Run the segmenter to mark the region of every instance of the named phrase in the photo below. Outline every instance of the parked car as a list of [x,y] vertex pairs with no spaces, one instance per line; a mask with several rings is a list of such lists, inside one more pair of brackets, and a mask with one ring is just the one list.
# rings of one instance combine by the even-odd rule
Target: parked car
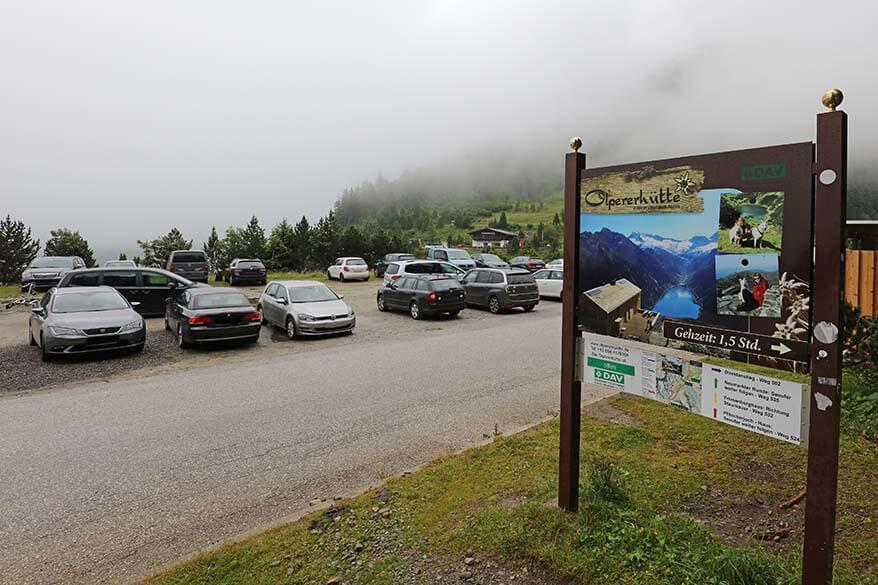
[[265,285],[267,281],[267,271],[265,266],[261,260],[257,259],[236,259],[232,260],[228,267],[223,272],[224,278],[232,287],[239,283],[252,282]]
[[521,307],[526,311],[531,311],[539,302],[539,292],[533,275],[526,271],[512,268],[504,269],[480,269],[470,270],[463,278],[463,285],[467,294],[467,305],[486,307],[494,314],[515,307]]
[[459,279],[467,272],[452,263],[427,260],[411,260],[409,261],[402,261],[392,262],[388,265],[384,275],[384,284],[397,280],[404,276],[412,274],[440,274],[450,276]]
[[460,282],[456,279],[446,275],[428,274],[430,275],[412,275],[403,277],[398,280],[387,283],[379,289],[376,299],[378,310],[383,311],[395,309],[408,311],[413,319],[420,319],[425,316],[446,313],[453,317],[466,307],[466,292]]
[[36,290],[47,290],[58,285],[59,281],[69,272],[85,268],[85,263],[80,257],[70,256],[45,256],[34,259],[22,273],[20,286],[22,291],[32,287]]
[[519,256],[512,259],[509,263],[511,268],[518,268],[527,270],[531,272],[535,272],[546,267],[545,263],[541,258],[526,256]]
[[472,259],[474,260],[476,267],[493,268],[508,268],[509,264],[497,255],[489,253],[478,253],[472,255]]
[[385,255],[383,258],[377,261],[374,268],[376,277],[382,277],[384,274],[387,267],[390,262],[415,260],[416,258],[413,254],[403,253],[391,253]]
[[58,288],[108,286],[114,288],[128,300],[142,316],[160,316],[165,314],[166,298],[177,291],[193,287],[207,287],[161,269],[137,267],[132,269],[128,268],[97,268],[78,270],[64,276],[58,286]]
[[547,268],[534,273],[533,276],[539,290],[540,297],[551,297],[560,299],[562,295],[563,281],[563,271],[561,270]]
[[136,268],[137,264],[132,260],[109,260],[104,263],[102,267],[109,268]]
[[546,268],[550,268],[563,270],[564,264],[564,260],[562,259],[554,259],[546,264]]
[[343,297],[321,282],[309,280],[274,281],[268,284],[261,295],[257,308],[262,314],[263,324],[282,327],[290,339],[302,336],[313,336],[352,332],[356,325],[356,317],[352,308],[344,301]]
[[339,257],[327,270],[327,279],[336,279],[340,281],[353,280],[369,280],[370,274],[369,268],[364,259],[357,257]]
[[475,262],[467,251],[461,249],[442,247],[432,247],[427,250],[426,258],[431,260],[446,261],[467,270],[476,266]]
[[253,308],[246,296],[236,289],[213,287],[193,287],[181,290],[167,299],[165,315],[165,330],[174,331],[178,346],[182,349],[200,343],[221,341],[242,340],[249,342],[258,342],[261,328],[261,313]]
[[45,294],[38,306],[33,307],[29,322],[29,343],[40,347],[43,361],[50,361],[57,356],[128,350],[138,352],[142,351],[145,343],[145,329],[143,319],[120,293],[109,287],[87,288],[53,288]]
[[209,275],[209,264],[205,252],[198,250],[177,250],[170,253],[168,257],[163,263],[162,267],[170,272],[177,274],[192,281],[208,283]]

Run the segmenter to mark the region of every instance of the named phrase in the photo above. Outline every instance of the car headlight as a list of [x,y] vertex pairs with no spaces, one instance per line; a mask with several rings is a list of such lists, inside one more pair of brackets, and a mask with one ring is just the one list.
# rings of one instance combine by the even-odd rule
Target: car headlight
[[80,330],[75,328],[71,328],[58,326],[50,326],[50,329],[53,335],[60,336],[82,336],[85,334]]
[[313,315],[302,313],[301,312],[298,316],[299,319],[303,321],[313,321],[316,319]]
[[122,333],[138,331],[143,328],[143,319],[138,319],[125,324],[120,328],[119,332]]
[[349,318],[354,316],[354,310],[351,308],[348,309],[347,317],[349,317]]

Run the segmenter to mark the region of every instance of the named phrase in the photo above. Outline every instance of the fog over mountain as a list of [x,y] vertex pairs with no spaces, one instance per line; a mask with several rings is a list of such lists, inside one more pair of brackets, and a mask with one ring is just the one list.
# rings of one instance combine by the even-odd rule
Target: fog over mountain
[[878,78],[870,65],[878,53],[878,5],[865,1],[814,2],[584,1],[289,2],[208,0],[181,2],[15,2],[3,0],[0,24],[0,104],[0,211],[30,224],[44,243],[52,227],[79,229],[102,258],[122,250],[137,253],[135,240],[159,235],[175,225],[200,245],[210,228],[244,224],[254,213],[267,228],[283,217],[322,216],[344,189],[381,174],[389,179],[422,166],[450,176],[475,167],[489,177],[495,160],[507,160],[535,173],[559,173],[570,136],[582,135],[590,166],[611,163],[813,139],[820,95],[831,86],[844,89],[850,121],[852,184],[872,185],[878,139]]

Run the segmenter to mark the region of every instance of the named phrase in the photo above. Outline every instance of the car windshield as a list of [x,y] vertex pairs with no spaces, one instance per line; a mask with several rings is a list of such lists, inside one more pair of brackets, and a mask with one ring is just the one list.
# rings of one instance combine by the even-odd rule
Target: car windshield
[[501,258],[500,259],[497,255],[491,254],[482,254],[480,259],[484,262],[494,262],[499,263],[503,262]]
[[529,274],[509,274],[507,277],[508,283],[511,285],[526,284],[530,284],[534,283],[534,277]]
[[416,258],[414,255],[410,254],[400,254],[397,260],[404,261],[415,260]]
[[456,288],[460,288],[460,284],[457,280],[448,278],[450,279],[439,279],[432,281],[433,289],[439,291],[452,289]]
[[263,262],[257,261],[239,261],[237,265],[240,268],[264,268]]
[[463,250],[448,250],[448,259],[470,259],[469,253]]
[[192,308],[199,309],[231,307],[242,307],[250,305],[249,301],[243,294],[235,292],[221,292],[217,293],[194,295]]
[[357,258],[353,258],[355,259],[348,259],[347,261],[347,265],[352,266],[359,266],[366,265],[366,263],[364,260]]
[[30,268],[67,268],[73,266],[73,261],[71,258],[59,257],[43,257],[41,258],[34,259],[30,265]]
[[124,260],[120,261],[110,261],[106,262],[105,266],[110,267],[136,267],[135,261],[127,261]]
[[314,284],[316,285],[298,286],[289,288],[291,303],[302,303],[331,301],[338,300],[337,296],[331,289],[324,285],[320,284]]
[[74,313],[83,312],[106,311],[124,309],[129,307],[128,303],[119,293],[108,291],[95,292],[72,294],[63,294],[55,296],[52,306],[53,313]]

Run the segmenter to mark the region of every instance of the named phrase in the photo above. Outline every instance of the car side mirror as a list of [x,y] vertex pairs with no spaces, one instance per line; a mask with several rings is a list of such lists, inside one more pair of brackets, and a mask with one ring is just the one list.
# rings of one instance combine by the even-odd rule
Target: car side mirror
[[134,307],[136,307],[140,305],[141,303],[138,301],[132,301],[130,304]]
[[282,297],[276,297],[276,301],[280,304],[284,305],[287,304],[287,299]]
[[31,310],[33,314],[42,315],[45,313],[45,309],[41,306],[37,305],[39,306],[32,306]]
[[338,294],[337,293],[337,297],[340,299],[344,299],[344,295]]

